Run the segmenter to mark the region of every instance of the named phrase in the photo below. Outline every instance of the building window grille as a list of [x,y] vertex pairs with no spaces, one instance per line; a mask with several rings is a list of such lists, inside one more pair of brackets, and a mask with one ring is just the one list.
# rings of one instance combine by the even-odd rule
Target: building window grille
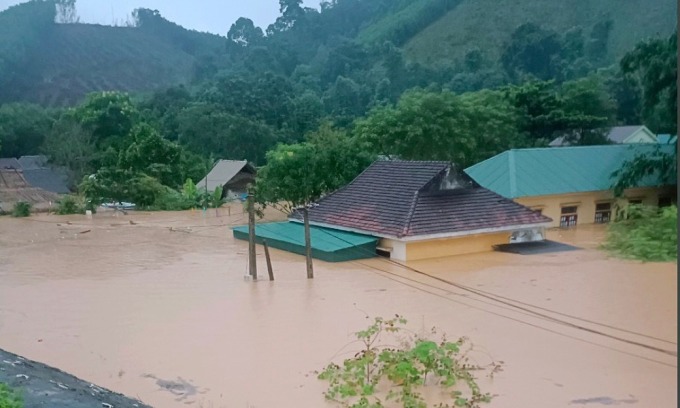
[[568,206],[566,207],[562,207],[561,211],[560,224],[560,228],[568,228],[573,227],[577,225],[578,216],[577,211],[577,206]]
[[611,218],[611,203],[600,203],[596,205],[595,216],[595,220],[594,220],[596,224],[602,224],[610,222]]

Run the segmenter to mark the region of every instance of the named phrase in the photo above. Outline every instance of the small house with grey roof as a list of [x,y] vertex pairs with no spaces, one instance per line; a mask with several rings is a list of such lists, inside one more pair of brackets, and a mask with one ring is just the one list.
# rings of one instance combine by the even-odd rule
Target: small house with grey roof
[[219,160],[210,171],[197,185],[198,190],[207,189],[208,192],[213,192],[216,188],[221,187],[223,198],[235,198],[245,193],[249,184],[254,184],[256,173],[256,168],[246,161],[224,160]]

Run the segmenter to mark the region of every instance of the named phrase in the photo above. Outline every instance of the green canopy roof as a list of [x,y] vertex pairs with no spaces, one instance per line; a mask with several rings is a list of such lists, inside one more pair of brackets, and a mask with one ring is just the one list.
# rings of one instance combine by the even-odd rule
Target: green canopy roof
[[[315,226],[311,226],[310,231],[313,257],[319,259],[331,262],[337,262],[375,257],[378,238],[375,237]],[[304,230],[303,224],[296,222],[283,222],[279,223],[256,224],[256,242],[261,244],[265,239],[270,247],[276,248],[303,255],[305,251]],[[248,226],[241,226],[233,228],[234,238],[248,240]]]
[[[500,154],[466,169],[466,173],[482,186],[508,198],[609,190],[613,184],[612,173],[620,168],[625,161],[634,158],[637,154],[654,152],[658,148],[669,154],[675,149],[675,145],[635,144],[618,144],[613,145],[522,149],[513,149]],[[648,187],[660,185],[658,177],[647,177],[640,182],[638,187]],[[678,180],[674,179],[671,184],[676,184]]]

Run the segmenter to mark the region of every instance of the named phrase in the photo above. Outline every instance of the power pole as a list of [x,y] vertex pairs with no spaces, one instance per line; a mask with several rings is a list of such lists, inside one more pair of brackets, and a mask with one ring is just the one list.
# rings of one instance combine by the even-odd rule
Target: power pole
[[273,267],[272,266],[269,250],[269,248],[266,240],[264,240],[263,243],[266,260],[269,278],[270,281],[274,281]]
[[249,188],[248,192],[247,201],[248,210],[249,230],[249,274],[253,280],[257,280],[256,250],[255,235],[255,218],[254,197],[251,189]]
[[311,238],[309,221],[308,210],[306,204],[303,208],[304,228],[305,241],[306,251],[306,260],[307,278],[312,279],[314,278],[312,257]]

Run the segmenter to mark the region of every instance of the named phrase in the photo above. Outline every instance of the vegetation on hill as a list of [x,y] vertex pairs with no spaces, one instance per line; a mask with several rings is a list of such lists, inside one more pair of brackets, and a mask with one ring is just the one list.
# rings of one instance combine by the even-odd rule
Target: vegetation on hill
[[483,50],[488,59],[497,60],[501,55],[511,33],[522,24],[532,23],[560,34],[580,29],[584,34],[586,46],[596,52],[603,32],[608,33],[608,45],[603,59],[608,63],[613,63],[631,48],[637,42],[649,37],[669,34],[676,28],[677,2],[670,0],[649,1],[637,0],[605,0],[599,1],[579,0],[566,2],[549,0],[462,0],[458,6],[416,35],[404,46],[408,59],[425,64],[450,63],[463,61],[466,53],[474,49]]
[[[0,104],[0,143],[4,155],[47,154],[55,164],[69,168],[72,184],[87,192],[92,203],[104,200],[129,201],[156,207],[188,179],[200,180],[216,159],[246,159],[263,168],[261,174],[279,182],[281,175],[270,163],[289,169],[310,155],[326,158],[312,166],[318,178],[293,182],[315,186],[306,192],[316,197],[346,183],[377,155],[397,156],[406,159],[442,159],[466,166],[514,147],[543,146],[559,135],[581,144],[602,144],[607,126],[645,123],[655,132],[675,129],[675,90],[677,45],[673,38],[654,38],[631,47],[620,64],[610,64],[605,57],[612,49],[617,10],[612,15],[586,19],[588,28],[567,30],[541,24],[523,23],[506,32],[501,52],[493,57],[480,47],[468,51],[461,62],[429,67],[409,60],[399,46],[412,31],[391,30],[395,27],[427,27],[442,7],[453,7],[455,2],[428,1],[338,0],[323,3],[320,11],[302,7],[300,0],[280,0],[281,16],[264,31],[244,17],[234,22],[226,38],[190,31],[163,19],[157,11],[136,10],[132,28],[48,23],[53,37],[30,51],[41,50],[45,63],[37,60],[9,85],[0,86],[0,99],[31,99],[59,108],[49,109],[23,103]],[[78,19],[60,8],[59,19]],[[36,6],[30,3],[17,7],[24,12]],[[444,17],[459,12],[465,0]],[[269,196],[283,197],[282,192],[270,191]],[[85,95],[89,90],[114,90]],[[165,201],[179,202],[176,194]]]

